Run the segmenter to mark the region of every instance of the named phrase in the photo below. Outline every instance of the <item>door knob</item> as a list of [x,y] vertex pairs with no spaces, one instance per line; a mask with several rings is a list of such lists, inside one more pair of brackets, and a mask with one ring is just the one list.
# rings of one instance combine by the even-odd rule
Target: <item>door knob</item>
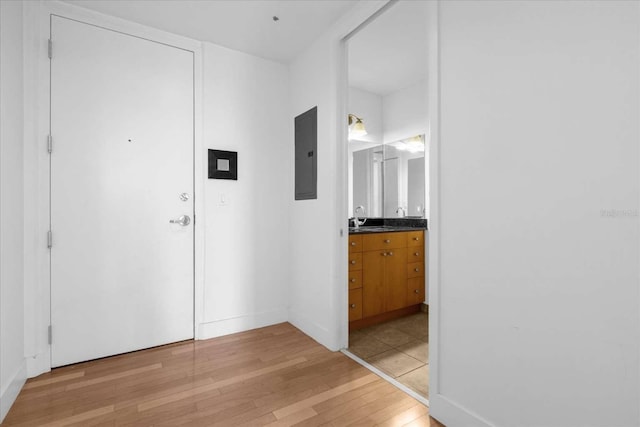
[[173,224],[178,224],[182,226],[186,226],[190,224],[191,221],[189,216],[187,215],[183,215],[176,219],[171,219],[169,222]]

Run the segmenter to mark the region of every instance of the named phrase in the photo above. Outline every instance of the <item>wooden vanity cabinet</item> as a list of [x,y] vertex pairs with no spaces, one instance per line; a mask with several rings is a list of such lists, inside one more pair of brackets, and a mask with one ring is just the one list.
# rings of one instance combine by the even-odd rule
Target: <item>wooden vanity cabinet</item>
[[349,274],[348,278],[349,296],[349,321],[361,320],[363,311],[362,282],[363,255],[362,252],[362,236],[357,236],[349,235]]
[[405,232],[375,233],[349,236],[349,320],[374,319],[377,316],[383,318],[391,312],[420,304],[424,301],[424,230]]

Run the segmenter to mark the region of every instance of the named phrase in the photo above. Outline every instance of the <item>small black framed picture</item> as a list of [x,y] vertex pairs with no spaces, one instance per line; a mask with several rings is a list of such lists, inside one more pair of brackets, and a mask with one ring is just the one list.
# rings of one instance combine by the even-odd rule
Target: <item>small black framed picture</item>
[[220,179],[237,180],[237,152],[209,149],[208,152],[208,179]]

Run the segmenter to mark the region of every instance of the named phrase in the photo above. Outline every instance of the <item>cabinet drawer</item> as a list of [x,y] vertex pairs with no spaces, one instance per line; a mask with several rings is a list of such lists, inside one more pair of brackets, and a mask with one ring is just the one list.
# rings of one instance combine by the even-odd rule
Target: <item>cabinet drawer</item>
[[362,237],[364,237],[360,235],[356,236],[350,235],[349,238],[349,253],[360,252],[362,252]]
[[393,232],[391,233],[377,233],[367,234],[362,236],[363,244],[362,242],[363,250],[365,251],[407,247],[407,232]]
[[413,305],[422,303],[425,299],[424,277],[417,277],[408,279],[407,284],[407,305]]
[[408,241],[407,244],[408,247],[420,247],[424,248],[424,230],[419,231],[406,232]]
[[415,263],[411,263],[407,264],[407,277],[410,278],[420,277],[424,277],[424,263],[422,262],[413,262]]
[[350,271],[348,277],[349,275],[348,283],[349,289],[354,289],[361,288],[362,286],[362,272],[361,270],[359,271]]
[[410,247],[408,250],[408,261],[409,263],[418,262],[423,262],[425,261],[424,254],[424,249],[421,247]]
[[362,289],[353,289],[349,291],[349,308],[348,306],[349,314],[349,321],[352,321],[362,319]]
[[349,256],[349,271],[353,271],[362,270],[362,253],[350,253]]

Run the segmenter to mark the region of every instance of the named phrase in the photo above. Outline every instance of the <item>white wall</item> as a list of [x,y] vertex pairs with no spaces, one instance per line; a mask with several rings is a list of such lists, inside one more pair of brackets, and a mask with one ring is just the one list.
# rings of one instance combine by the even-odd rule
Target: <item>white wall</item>
[[383,125],[382,102],[382,97],[376,94],[352,87],[350,87],[348,94],[348,109],[349,113],[354,114],[362,119],[366,129],[367,135],[357,137],[357,141],[377,143],[375,144],[381,144],[383,140]]
[[[204,188],[206,218],[198,219],[206,221],[205,258],[204,323],[200,325],[203,339],[286,321],[287,309],[290,255],[289,232],[290,213],[288,208],[293,195],[292,178],[292,122],[289,118],[289,100],[288,69],[283,65],[211,44],[204,43],[204,134],[205,148],[238,151],[238,180],[206,180]],[[221,204],[221,197],[225,197],[226,203]]]
[[438,335],[437,372],[432,373],[431,413],[448,425],[543,426],[639,426],[639,413],[639,169],[640,59],[638,3],[609,1],[505,2],[444,1],[440,3],[440,99],[439,179],[441,204],[435,222],[440,258],[440,283],[435,305],[439,327],[429,332]]
[[[204,116],[201,125],[196,113],[196,134],[204,133],[202,146],[196,152],[196,172],[201,168],[206,175],[206,148],[239,151],[239,181],[209,180],[198,173],[197,179],[196,206],[202,204],[202,212],[198,213],[196,230],[204,224],[203,235],[196,235],[196,242],[204,240],[204,273],[196,269],[197,276],[204,275],[204,284],[196,283],[196,313],[201,313],[196,326],[197,337],[207,338],[285,321],[287,317],[287,296],[289,280],[288,197],[293,191],[290,179],[293,167],[287,162],[294,148],[290,140],[288,69],[280,64],[209,44],[204,44],[204,65],[200,63],[196,54],[196,79],[203,74],[203,88],[196,93],[196,107],[202,106]],[[49,11],[191,49],[199,49],[201,43],[118,19],[102,15],[63,3],[34,1],[26,3],[25,40],[26,51],[25,84],[25,187],[25,251],[28,255],[25,267],[25,337],[30,377],[46,372],[50,367],[47,335],[49,300],[48,253],[45,236],[48,225],[48,156],[45,149],[48,124],[48,61],[46,57],[46,39]],[[219,206],[219,194],[226,194],[227,205]]]
[[427,133],[427,95],[426,80],[422,80],[405,88],[384,96],[382,100],[383,136],[384,142],[388,143]]
[[[290,66],[291,107],[289,121],[296,116],[314,106],[318,106],[318,196],[316,200],[296,201],[290,196],[289,209],[291,213],[290,229],[291,259],[291,288],[289,296],[289,321],[317,341],[331,349],[336,350],[346,345],[346,336],[342,332],[346,324],[347,304],[346,235],[347,226],[344,212],[348,210],[347,191],[347,148],[342,144],[347,135],[345,123],[348,112],[339,107],[337,95],[339,86],[346,97],[348,88],[345,74],[340,81],[338,69],[346,70],[346,55],[340,53],[339,41],[368,17],[384,5],[387,1],[370,1],[359,3],[346,15],[293,61]],[[294,142],[292,133],[288,141]],[[289,161],[293,164],[293,152]],[[341,228],[345,233],[340,235]]]
[[[331,113],[334,109],[335,97],[325,89],[331,86],[331,63],[325,59],[331,58],[332,44],[323,37],[294,61],[290,67],[292,101],[289,120],[315,106],[318,106],[317,189],[317,199],[311,200],[294,201],[293,194],[290,195],[288,207],[292,215],[290,226],[291,252],[291,283],[289,321],[327,347],[337,349],[338,345],[335,336],[336,322],[334,316],[334,304],[331,287],[336,275],[333,257],[333,252],[338,233],[335,215],[336,197],[335,185],[336,161],[336,149],[328,122],[332,121]],[[289,162],[293,164],[293,153],[289,158]],[[289,140],[294,141],[291,133]]]
[[21,2],[0,2],[0,254],[0,422],[4,417],[24,383],[26,376],[26,364],[24,354],[24,344],[23,287],[24,283],[23,262],[24,237],[23,222],[23,77],[23,11]]

